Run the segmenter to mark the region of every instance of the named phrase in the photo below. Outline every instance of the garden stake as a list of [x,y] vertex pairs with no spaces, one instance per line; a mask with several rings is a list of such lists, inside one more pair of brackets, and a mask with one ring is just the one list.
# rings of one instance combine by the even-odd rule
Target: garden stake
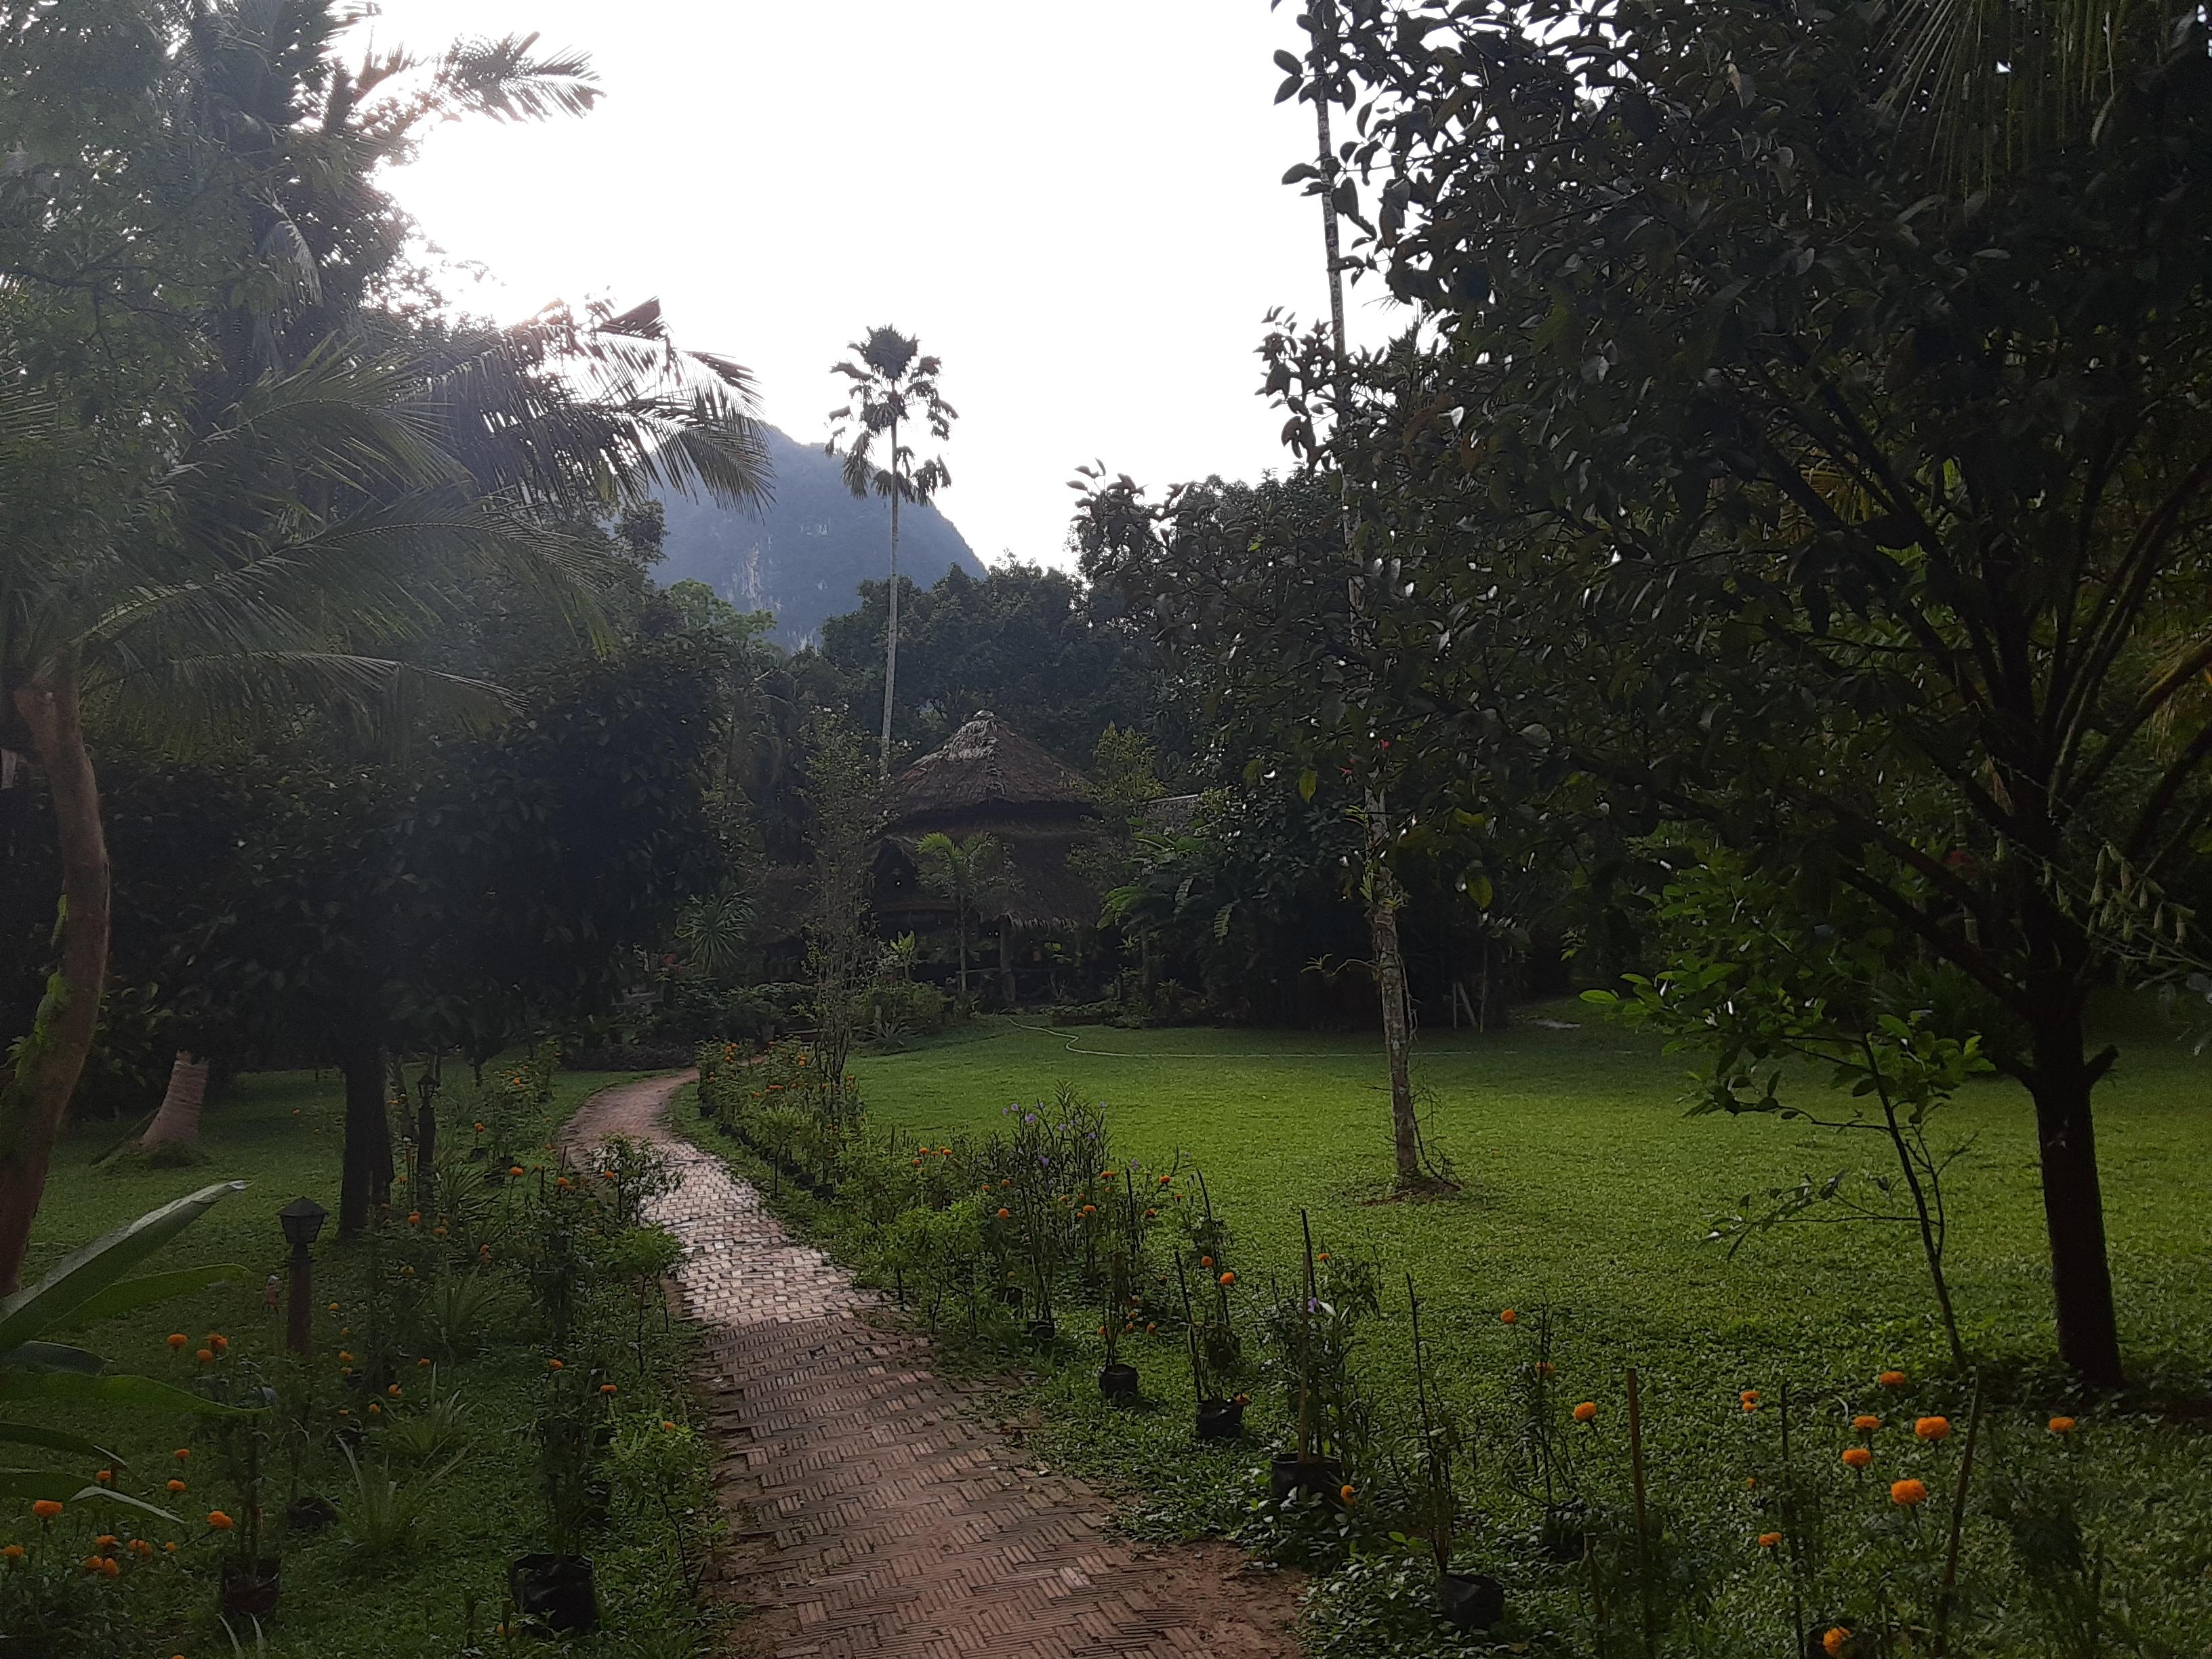
[[1962,1527],[1982,1409],[1983,1394],[1981,1380],[1978,1373],[1970,1412],[1967,1433],[1956,1482],[1947,1547],[1944,1574],[1938,1601],[1934,1651],[1937,1659],[1948,1652],[1948,1623],[1954,1599]]
[[1656,1631],[1649,1577],[1649,1540],[1644,1465],[1640,1429],[1640,1396],[1637,1369],[1632,1366],[1626,1371],[1627,1411],[1635,1520],[1638,1542],[1638,1580],[1642,1613],[1645,1650],[1648,1656],[1655,1651]]
[[1803,1654],[1806,1645],[1799,1577],[1798,1512],[1794,1474],[1790,1460],[1790,1387],[1786,1379],[1782,1385],[1780,1404],[1781,1494],[1784,1544],[1790,1566],[1790,1607],[1796,1653]]
[[1584,1535],[1584,1562],[1591,1601],[1595,1654],[1601,1659],[1607,1651],[1607,1630],[1601,1579],[1593,1537],[1587,1531]]
[[1310,1322],[1316,1297],[1316,1278],[1309,1213],[1302,1207],[1301,1222],[1304,1243],[1304,1291],[1300,1311],[1300,1376],[1297,1430],[1297,1459],[1302,1463],[1310,1460]]
[[1174,1253],[1178,1286],[1186,1317],[1186,1334],[1192,1369],[1194,1403],[1202,1407],[1206,1399],[1201,1370],[1201,1363],[1192,1303],[1188,1292],[1185,1263],[1179,1245]]

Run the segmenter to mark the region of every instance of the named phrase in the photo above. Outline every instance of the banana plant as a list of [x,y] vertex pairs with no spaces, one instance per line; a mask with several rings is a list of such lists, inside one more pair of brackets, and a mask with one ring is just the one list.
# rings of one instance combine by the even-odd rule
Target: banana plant
[[[245,1182],[211,1184],[143,1215],[73,1252],[36,1284],[0,1300],[0,1407],[98,1404],[203,1416],[246,1415],[245,1412],[149,1377],[107,1374],[104,1359],[87,1349],[50,1340],[52,1335],[241,1276],[246,1270],[234,1264],[172,1270],[132,1278],[130,1272],[223,1197],[244,1189]],[[82,1476],[51,1468],[0,1468],[0,1504],[49,1498],[103,1498],[170,1516],[155,1506],[83,1481]],[[95,1458],[112,1465],[124,1461],[94,1439],[39,1425],[0,1419],[0,1443]]]

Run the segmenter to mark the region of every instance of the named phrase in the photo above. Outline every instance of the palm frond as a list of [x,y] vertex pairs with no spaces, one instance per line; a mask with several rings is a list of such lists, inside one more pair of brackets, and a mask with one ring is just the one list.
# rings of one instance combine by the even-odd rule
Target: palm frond
[[149,742],[179,750],[264,733],[280,727],[302,708],[319,708],[337,716],[372,739],[400,740],[431,724],[485,731],[506,718],[514,704],[511,694],[488,682],[388,659],[332,652],[266,652],[166,659],[107,690],[100,702],[105,720]]
[[578,116],[587,112],[603,94],[587,52],[568,50],[537,55],[538,33],[494,38],[466,38],[455,41],[440,61],[436,82],[456,112],[477,113],[507,121],[538,120],[556,115]]

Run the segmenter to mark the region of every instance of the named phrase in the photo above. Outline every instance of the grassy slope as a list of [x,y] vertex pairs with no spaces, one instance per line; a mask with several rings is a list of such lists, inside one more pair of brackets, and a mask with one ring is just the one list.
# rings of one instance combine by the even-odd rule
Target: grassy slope
[[[1559,1388],[1600,1399],[1616,1425],[1623,1367],[1642,1368],[1656,1485],[1727,1536],[1756,1532],[1742,1478],[1771,1423],[1741,1413],[1739,1389],[1847,1384],[1863,1408],[1964,1412],[1960,1389],[1934,1380],[1902,1402],[1875,1400],[1874,1373],[1900,1364],[1918,1377],[1944,1370],[1945,1354],[1913,1238],[1899,1228],[1801,1226],[1754,1241],[1733,1260],[1704,1238],[1709,1220],[1750,1191],[1881,1157],[1881,1142],[1840,1147],[1834,1134],[1770,1119],[1685,1118],[1680,1101],[1691,1060],[1567,1006],[1547,1010],[1579,1028],[1423,1036],[1418,1079],[1435,1092],[1435,1131],[1468,1188],[1462,1199],[1416,1205],[1380,1201],[1389,1176],[1386,1097],[1371,1041],[1287,1033],[1019,1029],[863,1060],[857,1068],[873,1115],[926,1139],[991,1131],[1006,1103],[1048,1097],[1059,1079],[1108,1104],[1117,1152],[1158,1166],[1176,1149],[1199,1160],[1241,1242],[1241,1271],[1294,1273],[1298,1206],[1310,1206],[1323,1247],[1364,1249],[1380,1260],[1395,1307],[1370,1344],[1365,1375],[1394,1415],[1410,1411],[1401,1274],[1415,1273],[1448,1391],[1499,1434],[1501,1381],[1540,1306],[1559,1316]],[[2136,1365],[2202,1391],[2212,1334],[2212,1238],[2199,1200],[2212,1171],[2212,1069],[2166,1036],[2144,1032],[2100,1099],[2102,1163],[2124,1340]],[[1997,1364],[2015,1425],[2075,1407],[2054,1367],[2032,1123],[2021,1091],[1995,1080],[1972,1087],[1948,1115],[1946,1133],[1974,1143],[1955,1171],[1952,1274],[1971,1345]],[[2154,1631],[2197,1631],[2212,1610],[2212,1444],[2204,1435],[2087,1413],[2099,1467],[2120,1507],[2106,1516],[2118,1595],[2150,1597],[2140,1616]],[[1079,1364],[1044,1384],[1047,1410],[1060,1421],[1062,1455],[1166,1501],[1149,1518],[1167,1529],[1230,1522],[1252,1480],[1234,1455],[1193,1450],[1180,1406],[1130,1419],[1100,1408]],[[1188,1398],[1180,1355],[1165,1341],[1139,1346],[1151,1395]],[[1884,1440],[1880,1474],[1938,1474],[1941,1453]],[[1510,1305],[1525,1316],[1511,1332],[1497,1317]],[[1836,1103],[1817,1080],[1802,1103]],[[1514,1512],[1492,1486],[1489,1514]]]
[[[236,1177],[252,1182],[184,1233],[155,1264],[164,1267],[235,1261],[250,1269],[245,1280],[102,1323],[82,1336],[118,1369],[170,1376],[166,1334],[226,1332],[240,1356],[281,1349],[283,1327],[263,1310],[262,1281],[287,1259],[275,1211],[303,1193],[336,1212],[343,1100],[335,1073],[246,1076],[234,1097],[209,1110],[202,1144],[210,1161],[197,1169],[107,1173],[88,1166],[116,1138],[110,1125],[78,1133],[62,1147],[33,1236],[30,1274],[121,1221],[210,1182]],[[337,1537],[288,1555],[282,1604],[269,1629],[269,1653],[338,1659],[451,1655],[460,1646],[465,1601],[477,1598],[480,1638],[498,1613],[508,1559],[539,1545],[533,1532],[539,1512],[534,1449],[503,1437],[495,1448],[479,1447],[449,1481],[422,1523],[420,1547],[401,1559],[356,1564]],[[477,1425],[519,1430],[533,1419],[544,1364],[517,1307],[510,1310],[498,1342],[480,1358],[444,1372],[475,1403]],[[131,1462],[125,1484],[168,1502],[158,1488],[172,1472],[168,1452],[196,1437],[171,1420],[135,1421],[124,1413],[82,1413],[64,1425],[100,1437]],[[318,1349],[341,1340],[319,1308],[359,1275],[356,1250],[334,1243],[334,1221],[317,1248]],[[544,1118],[548,1132],[592,1092],[616,1078],[563,1073]],[[193,1521],[225,1498],[204,1457],[192,1466],[193,1488],[179,1511]],[[228,1652],[228,1644],[198,1606],[180,1640],[190,1652]],[[308,1485],[342,1502],[346,1470],[327,1454]],[[20,1535],[12,1516],[0,1522],[0,1539]]]

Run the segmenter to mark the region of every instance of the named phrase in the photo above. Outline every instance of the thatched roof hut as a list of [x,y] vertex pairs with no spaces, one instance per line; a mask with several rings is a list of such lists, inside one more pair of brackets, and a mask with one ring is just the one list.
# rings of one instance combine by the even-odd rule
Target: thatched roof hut
[[1080,775],[983,710],[959,728],[940,749],[920,759],[893,781],[887,793],[883,844],[875,864],[874,906],[886,928],[934,925],[950,915],[950,902],[921,890],[914,851],[923,836],[940,830],[959,842],[988,832],[1002,845],[1013,889],[1001,908],[1016,927],[1063,931],[1096,924],[1102,898],[1094,883],[1069,867],[1069,856],[1095,843],[1102,824],[1091,786]]

